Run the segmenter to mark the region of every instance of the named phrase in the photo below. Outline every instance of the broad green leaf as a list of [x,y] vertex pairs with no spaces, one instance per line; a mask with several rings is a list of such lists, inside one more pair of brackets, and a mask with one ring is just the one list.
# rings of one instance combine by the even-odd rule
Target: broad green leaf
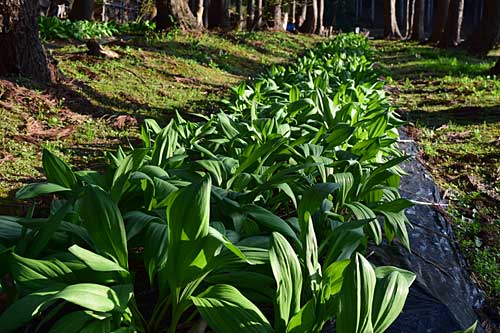
[[142,165],[144,163],[145,157],[148,151],[147,149],[136,149],[127,155],[120,163],[117,170],[115,172],[112,183],[111,191],[111,195],[114,201],[118,202],[124,190],[125,185],[129,177],[132,172],[138,170]]
[[305,264],[307,271],[307,275],[309,282],[311,291],[313,294],[317,292],[320,287],[321,273],[321,266],[319,262],[318,253],[318,248],[316,236],[312,219],[309,215],[309,212],[306,212],[305,216],[306,222],[306,228],[302,231],[304,235],[303,245],[304,251],[304,256],[303,260]]
[[0,327],[2,328],[2,332],[7,333],[14,332],[25,324],[41,312],[45,306],[49,304],[55,294],[56,294],[66,286],[63,284],[53,284],[45,289],[27,295],[19,299],[5,310],[0,316]]
[[82,311],[77,311],[67,314],[57,321],[50,329],[49,333],[59,333],[76,332],[80,332],[80,330],[86,326],[86,324],[95,319],[88,311]]
[[35,291],[43,289],[52,284],[57,283],[69,283],[74,277],[72,271],[63,263],[58,260],[36,260],[22,257],[14,253],[11,253],[9,261],[10,272],[15,281],[28,290]]
[[160,167],[164,167],[167,159],[173,156],[175,151],[177,148],[178,137],[178,133],[173,127],[173,119],[170,123],[159,132],[155,140],[152,152],[151,164]]
[[268,210],[259,206],[251,204],[243,207],[243,211],[259,224],[267,228],[272,231],[277,231],[285,236],[290,238],[300,243],[299,239],[293,230],[287,222],[279,217]]
[[126,231],[127,241],[140,234],[143,230],[147,228],[150,223],[154,222],[158,223],[162,223],[164,221],[157,216],[153,216],[140,211],[130,211],[125,213],[123,217],[124,221],[126,225]]
[[166,272],[176,272],[176,274],[168,274],[169,280],[172,288],[176,288],[198,275],[204,268],[207,264],[207,258],[210,254],[205,252],[204,245],[204,240],[207,236],[209,231],[210,205],[211,182],[209,177],[205,177],[201,183],[195,183],[184,188],[174,193],[171,199],[171,203],[167,209],[167,220],[169,229],[168,240],[168,258]]
[[340,292],[343,282],[344,278],[343,274],[346,268],[349,264],[351,260],[342,260],[333,263],[326,268],[323,272],[323,288],[322,296],[325,300],[329,300],[332,296],[337,294]]
[[371,265],[361,254],[357,253],[354,258],[344,272],[344,279],[340,293],[339,304],[339,312],[337,316],[337,323],[336,327],[338,333],[373,333],[373,328],[371,319],[372,313],[372,305],[376,282],[376,277],[375,272]]
[[374,333],[382,333],[394,322],[402,310],[409,292],[410,286],[416,277],[413,273],[390,267],[385,267],[383,268],[376,268],[377,281],[375,289],[372,313],[372,320]]
[[115,262],[99,255],[93,252],[80,247],[77,245],[73,245],[67,250],[83,262],[91,269],[95,271],[107,272],[112,271],[119,271],[126,272],[128,271]]
[[54,183],[66,188],[76,189],[77,181],[75,176],[70,167],[61,159],[47,149],[43,149],[42,162],[45,173],[47,179],[50,183]]
[[15,196],[17,200],[22,200],[31,199],[41,195],[56,193],[63,192],[71,191],[71,189],[57,184],[51,183],[32,183],[34,184],[29,184],[23,187],[23,188],[16,192],[16,196]]
[[293,316],[290,320],[288,324],[286,332],[292,333],[296,333],[313,332],[313,327],[318,324],[318,318],[316,318],[316,303],[314,299],[310,299],[302,308],[302,309]]
[[128,265],[128,256],[125,229],[122,217],[118,207],[108,194],[98,188],[90,187],[86,187],[82,198],[77,201],[78,212],[83,222],[83,224],[88,231],[90,236],[98,251],[111,256],[117,260],[121,267],[127,269]]
[[344,205],[351,210],[357,220],[368,220],[370,221],[367,226],[369,234],[372,238],[374,242],[378,245],[382,242],[382,231],[379,223],[374,212],[369,208],[363,204],[359,202],[356,202],[349,204]]
[[163,269],[166,264],[168,256],[168,225],[153,222],[149,224],[145,235],[144,250],[144,261],[151,285],[153,285],[154,277],[159,270]]
[[21,236],[23,227],[17,222],[23,218],[21,218],[10,216],[0,216],[0,240],[8,240],[12,241],[16,240]]
[[326,143],[331,147],[335,147],[340,145],[346,143],[349,139],[354,133],[356,129],[355,127],[352,127],[346,124],[338,124],[331,130],[331,134],[325,139]]
[[[409,251],[411,251],[409,238],[408,233],[406,226],[406,222],[407,220],[403,212],[395,213],[388,211],[379,211],[384,216],[385,220],[386,231],[386,235],[390,235],[389,229]],[[388,236],[388,240],[392,242],[392,237]]]
[[68,201],[55,212],[55,214],[51,215],[39,230],[34,233],[29,246],[25,249],[23,249],[23,253],[28,257],[32,257],[34,258],[38,257],[45,248],[53,236],[60,226],[63,220],[72,208],[72,202]]
[[324,200],[328,198],[328,196],[341,187],[340,185],[335,183],[321,183],[313,186],[308,189],[304,193],[299,203],[298,212],[299,221],[302,231],[307,227],[307,221],[305,218],[307,211],[312,216],[320,209]]
[[389,202],[385,202],[381,204],[376,207],[375,211],[386,211],[396,213],[398,213],[403,210],[409,208],[413,207],[415,205],[410,201],[406,199],[400,198]]
[[80,284],[69,285],[52,297],[52,299],[61,299],[74,304],[78,305],[87,309],[99,312],[105,312],[116,311],[123,312],[125,309],[132,293],[132,285],[126,285],[116,291],[112,288],[102,285],[87,283],[82,283]]
[[285,332],[289,319],[300,311],[300,302],[302,287],[302,274],[299,261],[293,249],[285,238],[281,234],[274,232],[271,239],[271,245],[269,253],[271,266],[277,286],[276,297],[275,320],[275,332]]
[[190,298],[203,318],[213,330],[219,333],[232,333],[236,332],[247,333],[269,333],[273,332],[272,328],[267,320],[258,307],[245,298],[236,288],[228,285],[216,285],[209,288],[197,296]]

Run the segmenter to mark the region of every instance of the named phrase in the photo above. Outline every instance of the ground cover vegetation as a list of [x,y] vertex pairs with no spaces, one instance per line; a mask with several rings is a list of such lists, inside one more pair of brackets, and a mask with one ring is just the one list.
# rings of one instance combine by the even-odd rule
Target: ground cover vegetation
[[[292,67],[276,66],[253,82],[236,85],[270,64],[288,60],[322,38],[298,34],[332,35],[334,26],[371,34],[364,26],[382,30],[385,39],[407,39],[451,50],[441,51],[414,44],[380,44],[383,62],[405,58],[405,63],[393,68],[390,93],[414,112],[406,117],[418,126],[411,133],[424,148],[423,162],[427,162],[451,202],[447,212],[479,282],[494,302],[498,299],[498,190],[496,110],[498,85],[486,73],[500,73],[500,61],[478,60],[457,50],[466,29],[471,33],[463,47],[469,54],[485,57],[500,39],[500,1],[443,0],[373,1],[334,1],[174,0],[138,1],[136,9],[127,1],[54,1],[0,0],[0,76],[0,142],[0,196],[6,196],[21,184],[39,180],[43,169],[49,184],[31,184],[16,193],[21,202],[2,205],[0,211],[18,211],[2,219],[0,248],[3,264],[0,305],[13,304],[0,317],[8,331],[202,332],[262,331],[318,332],[324,326],[342,332],[382,332],[400,311],[414,275],[396,268],[374,268],[367,260],[366,247],[379,245],[382,235],[409,248],[404,211],[411,203],[398,197],[397,189],[402,170],[396,165],[405,159],[397,149],[397,126],[401,125],[386,99],[366,41],[357,37],[340,37],[308,53]],[[470,122],[470,105],[484,122]],[[287,31],[291,34],[255,32],[260,30]],[[498,316],[498,305],[493,305],[491,318]],[[224,93],[232,85],[232,98]],[[109,152],[121,143],[117,153]],[[454,122],[442,122],[449,116]]]
[[309,48],[322,39],[317,37],[265,32],[226,34],[183,34],[173,31],[169,33],[138,36],[106,45],[120,56],[116,59],[104,58],[87,54],[89,49],[84,43],[61,40],[47,40],[48,49],[66,79],[57,85],[50,87],[39,86],[26,79],[14,77],[0,80],[0,199],[2,203],[0,213],[10,213],[19,212],[20,206],[11,199],[18,188],[41,177],[41,150],[45,147],[61,155],[67,162],[80,168],[100,168],[104,167],[102,151],[115,150],[117,145],[140,139],[140,124],[144,118],[153,118],[163,125],[177,110],[185,115],[194,112],[208,113],[218,110],[220,98],[224,97],[229,87],[260,73],[273,64],[289,62],[305,49]]
[[464,254],[468,260],[475,279],[488,296],[490,302],[489,311],[494,319],[498,317],[500,290],[500,204],[500,101],[500,83],[497,76],[488,74],[489,69],[494,65],[496,52],[492,51],[489,58],[479,58],[469,55],[463,50],[437,50],[429,46],[412,43],[400,43],[377,41],[375,45],[380,62],[388,76],[389,87],[394,103],[400,106],[404,113],[404,118],[412,123],[410,135],[417,140],[422,150],[421,160],[430,170],[440,186],[449,205],[446,209]]
[[409,249],[404,210],[412,204],[398,195],[399,179],[403,172],[398,165],[406,159],[397,147],[399,121],[386,98],[372,60],[367,40],[357,35],[342,35],[310,51],[293,66],[274,66],[265,74],[250,83],[233,87],[233,96],[225,100],[226,110],[199,121],[185,120],[179,113],[163,129],[153,120],[146,120],[141,132],[142,147],[110,154],[108,169],[104,174],[94,171],[73,171],[64,161],[48,150],[43,152],[43,167],[48,182],[31,184],[18,191],[17,199],[28,200],[49,194],[53,195],[49,215],[35,218],[36,204],[26,217],[3,216],[1,225],[2,274],[9,273],[13,280],[2,282],[2,289],[12,303],[0,316],[0,322],[5,332],[12,332],[24,326],[33,331],[68,332],[177,332],[181,331],[252,332],[319,332],[326,325],[334,325],[338,332],[383,332],[395,319],[403,306],[415,274],[393,267],[373,267],[363,255],[368,244],[381,244],[384,235],[388,241],[399,241]]

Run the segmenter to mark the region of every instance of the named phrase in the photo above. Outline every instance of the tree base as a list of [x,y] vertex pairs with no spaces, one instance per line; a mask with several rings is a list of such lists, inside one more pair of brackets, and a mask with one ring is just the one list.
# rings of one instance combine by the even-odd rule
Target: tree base
[[496,64],[490,71],[491,74],[496,75],[500,75],[500,58],[496,63]]

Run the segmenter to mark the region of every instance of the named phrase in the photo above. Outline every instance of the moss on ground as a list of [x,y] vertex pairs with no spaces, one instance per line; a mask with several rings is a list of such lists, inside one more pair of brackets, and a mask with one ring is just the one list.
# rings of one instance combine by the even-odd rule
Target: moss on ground
[[499,311],[500,301],[500,79],[487,73],[496,61],[495,52],[481,59],[470,56],[460,50],[442,50],[419,44],[404,42],[374,41],[380,65],[388,80],[392,98],[413,126],[413,132],[423,151],[423,158],[450,204],[448,211],[454,222],[454,229],[459,243],[470,264],[473,275],[490,298],[492,311]]
[[128,39],[120,39],[105,46],[120,55],[118,59],[102,58],[87,55],[87,48],[84,44],[56,41],[47,42],[47,47],[66,79],[57,86],[48,88],[36,86],[22,78],[0,78],[0,213],[18,213],[12,199],[14,191],[26,183],[36,181],[41,177],[41,151],[43,146],[62,153],[66,159],[77,168],[89,167],[98,168],[102,166],[105,151],[114,150],[116,146],[137,140],[141,121],[146,117],[154,118],[163,124],[177,111],[186,115],[213,112],[219,107],[218,101],[227,94],[229,87],[260,73],[273,64],[287,63],[322,39],[316,36],[296,35],[281,33],[258,32],[252,33],[216,34],[212,33],[196,34],[156,34]]

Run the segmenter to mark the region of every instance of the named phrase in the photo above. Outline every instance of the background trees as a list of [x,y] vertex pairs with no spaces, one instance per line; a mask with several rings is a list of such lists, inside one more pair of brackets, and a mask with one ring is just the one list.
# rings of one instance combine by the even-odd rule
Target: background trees
[[38,8],[38,3],[28,0],[0,0],[0,45],[2,49],[0,52],[0,75],[3,76],[13,74],[18,74],[29,77],[41,83],[49,83],[55,81],[56,77],[56,71],[51,65],[41,44],[39,39],[37,26]]
[[398,25],[396,15],[396,0],[384,0],[384,38],[391,39],[401,39],[402,37]]
[[[500,35],[500,0],[359,0],[355,1],[339,0],[333,3],[320,0],[154,0],[154,10],[149,17],[154,17],[158,29],[163,30],[175,27],[184,30],[218,29],[223,31],[238,30],[252,31],[266,29],[281,31],[289,28],[304,33],[324,34],[326,28],[334,25],[336,29],[351,30],[357,26],[379,31],[383,29],[383,37],[390,39],[400,39],[407,38],[421,42],[425,41],[443,47],[457,47],[465,36],[471,35],[466,46],[471,53],[484,55],[493,47]],[[29,61],[23,61],[23,65],[15,66],[10,65],[15,57],[9,54],[18,53],[38,64],[45,58],[43,51],[36,40],[36,7],[32,4],[26,4],[24,0],[0,0],[5,4],[2,9],[5,13],[3,21],[11,20],[23,22],[18,28],[8,28],[9,32],[1,34],[6,46],[15,41],[18,45],[11,47],[1,56],[12,60],[2,62],[3,72],[11,72],[28,73]],[[100,7],[96,7],[95,0],[75,0],[72,8],[68,10],[70,20],[101,18]],[[32,77],[47,77],[48,70],[39,70]],[[23,36],[32,36],[25,39],[13,37],[17,33]],[[462,28],[464,19],[468,24],[465,32]],[[19,49],[29,49],[30,52],[15,51]],[[29,21],[33,29],[26,29]],[[16,68],[10,70],[4,68]]]

